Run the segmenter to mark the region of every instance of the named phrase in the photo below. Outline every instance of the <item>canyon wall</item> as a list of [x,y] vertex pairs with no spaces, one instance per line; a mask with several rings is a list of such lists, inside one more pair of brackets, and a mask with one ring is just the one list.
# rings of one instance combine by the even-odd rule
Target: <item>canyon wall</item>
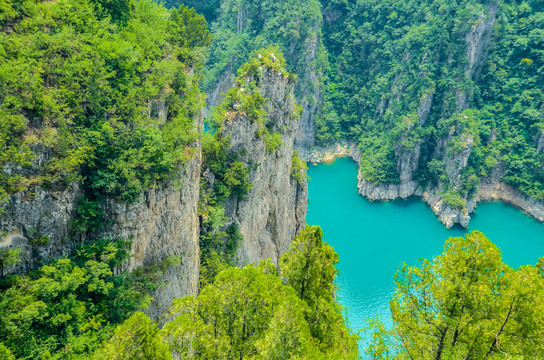
[[[265,66],[261,68],[262,76],[258,81],[260,85],[260,92],[266,100],[265,110],[268,114],[265,125],[268,131],[281,134],[281,145],[272,151],[268,150],[264,137],[259,135],[259,122],[250,120],[245,113],[238,113],[223,123],[222,136],[230,137],[231,146],[229,150],[242,154],[238,161],[255,165],[249,174],[249,181],[254,185],[242,201],[234,196],[229,197],[224,205],[228,225],[235,223],[239,225],[243,240],[238,249],[238,263],[243,266],[269,257],[276,264],[279,258],[288,248],[295,235],[306,223],[307,197],[307,185],[304,171],[301,183],[292,177],[292,162],[295,138],[300,120],[294,113],[293,82],[286,78],[284,72]],[[248,78],[247,82],[255,81],[255,78]]]

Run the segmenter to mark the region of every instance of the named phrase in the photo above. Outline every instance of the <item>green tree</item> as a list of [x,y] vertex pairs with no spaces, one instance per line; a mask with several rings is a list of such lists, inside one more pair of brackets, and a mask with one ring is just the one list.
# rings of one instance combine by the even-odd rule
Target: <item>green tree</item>
[[0,342],[0,358],[4,360],[15,360],[15,358],[9,349],[4,346],[3,343]]
[[[482,233],[474,231],[463,237],[451,238],[445,242],[443,254],[430,261],[424,260],[419,268],[405,265],[396,276],[396,291],[391,303],[394,325],[389,342],[384,340],[384,330],[376,339],[374,346],[370,349],[374,359],[382,359],[396,351],[395,359],[489,359],[542,358],[544,354],[542,339],[544,335],[544,280],[540,269],[534,266],[522,266],[516,271],[502,263],[501,252]],[[383,351],[386,343],[392,344],[391,351]]]
[[116,328],[112,338],[105,342],[102,348],[94,354],[93,359],[100,360],[122,360],[126,359],[137,360],[171,360],[172,358],[167,345],[160,335],[157,325],[146,315],[140,312],[136,312],[128,319]]
[[357,358],[357,342],[358,336],[350,334],[349,330],[346,326],[341,311],[341,307],[335,300],[336,285],[334,283],[338,271],[335,266],[339,258],[334,249],[322,240],[322,229],[317,226],[307,226],[293,241],[290,248],[280,259],[281,274],[285,279],[286,283],[294,289],[298,297],[308,305],[306,316],[312,337],[320,341],[321,350],[334,358],[353,359]]
[[211,359],[240,359],[253,357],[268,359],[285,359],[317,352],[312,346],[308,325],[303,316],[305,305],[292,288],[284,286],[276,273],[275,266],[268,261],[258,267],[248,266],[243,269],[230,268],[221,272],[212,284],[205,287],[198,296],[175,300],[172,310],[175,319],[165,325],[162,331],[173,353],[182,358]]
[[116,325],[128,318],[132,312],[146,304],[148,300],[148,292],[156,287],[157,278],[147,267],[131,274],[113,275],[114,270],[127,260],[129,243],[122,241],[99,240],[90,244],[83,244],[75,248],[71,259],[59,259],[25,275],[11,275],[0,281],[0,341],[19,359],[30,359],[42,357],[48,354],[54,358],[80,358],[94,352],[104,340],[111,336]]
[[253,185],[248,181],[249,175],[245,165],[238,161],[234,161],[225,172],[224,179],[226,184],[231,190],[234,195],[240,199],[243,199],[245,195],[247,195],[251,189]]

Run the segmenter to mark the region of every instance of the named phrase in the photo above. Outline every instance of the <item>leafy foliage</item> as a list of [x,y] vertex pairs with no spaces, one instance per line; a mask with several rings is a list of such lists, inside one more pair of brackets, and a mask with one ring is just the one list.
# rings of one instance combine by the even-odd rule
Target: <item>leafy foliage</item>
[[[291,249],[281,260],[282,269],[287,285],[283,284],[276,268],[270,261],[264,261],[257,266],[248,266],[242,269],[230,268],[219,273],[213,282],[205,287],[196,298],[191,296],[175,301],[172,310],[174,320],[167,323],[161,333],[176,356],[183,358],[214,359],[234,359],[253,357],[264,359],[304,358],[309,359],[357,359],[357,337],[350,334],[345,325],[339,305],[335,303],[333,296],[334,288],[333,281],[337,273],[334,264],[338,258],[331,247],[323,243],[319,227],[309,227],[296,238]],[[303,258],[303,263],[297,262]]]
[[353,354],[357,354],[357,336],[351,335],[346,327],[340,324],[344,323],[341,311],[341,307],[334,299],[336,288],[334,281],[338,272],[335,266],[339,259],[334,249],[322,240],[322,229],[317,226],[307,226],[293,241],[290,248],[280,259],[280,270],[288,285],[294,289],[298,297],[306,303],[309,309],[305,314],[306,319],[310,328],[310,333],[319,343],[321,350],[331,358],[358,358]]
[[[316,120],[318,143],[325,144],[342,138],[358,143],[363,153],[361,171],[366,180],[375,184],[398,182],[398,163],[403,155],[417,144],[422,146],[417,178],[424,184],[436,185],[453,196],[465,198],[475,193],[481,177],[490,176],[490,170],[503,164],[506,169],[503,180],[535,198],[543,199],[544,170],[542,164],[542,131],[544,98],[542,90],[543,43],[541,33],[543,14],[539,1],[484,2],[471,0],[387,1],[360,0],[356,1],[321,0],[325,19],[323,28],[325,44],[330,56],[330,65],[327,70],[325,100],[322,116]],[[470,136],[474,144],[464,176],[460,183],[451,174],[437,172],[432,161],[444,161],[443,143],[453,152],[462,150]],[[474,35],[492,15],[496,19],[490,45],[481,40],[481,45],[489,46],[489,55],[483,64],[471,58],[470,48],[477,45]]]
[[[38,2],[26,0],[15,4],[2,2],[7,8],[5,21],[10,21],[9,31],[6,27],[0,36],[0,117],[0,199],[34,184],[56,182],[62,179],[66,182],[81,177],[92,198],[104,195],[118,197],[126,201],[134,201],[142,190],[152,186],[158,181],[169,178],[190,155],[191,142],[196,138],[192,123],[202,104],[201,97],[197,84],[201,75],[191,73],[193,68],[199,70],[204,60],[203,51],[212,41],[203,17],[184,7],[170,12],[150,1],[106,1],[64,0],[53,2]],[[46,161],[35,161],[39,155]]]
[[[293,0],[277,1],[266,0],[250,1],[225,0],[214,3],[221,6],[217,20],[211,25],[215,38],[210,51],[210,55],[206,68],[203,86],[205,91],[213,88],[225,72],[232,72],[243,64],[250,56],[252,51],[272,45],[277,46],[286,57],[288,70],[298,74],[303,80],[295,85],[295,93],[298,100],[302,102],[307,94],[311,93],[314,88],[320,86],[320,76],[316,79],[304,76],[309,73],[309,69],[316,69],[320,75],[326,63],[323,50],[320,45],[321,39],[320,24],[322,19],[319,2],[315,0],[302,2]],[[312,45],[318,47],[318,54],[312,53]],[[206,2],[210,5],[215,2]],[[183,2],[188,4],[191,0]]]
[[19,256],[22,252],[22,250],[20,249],[4,249],[0,250],[0,279],[2,279],[4,275],[4,268],[7,267],[14,265],[19,262],[20,262]]
[[295,180],[299,183],[303,182],[306,176],[306,172],[308,169],[308,167],[305,161],[301,160],[298,156],[299,156],[298,152],[294,149],[293,154],[291,166],[291,179]]
[[502,262],[500,251],[481,232],[473,231],[464,237],[451,238],[445,242],[443,254],[430,261],[424,260],[420,267],[403,266],[396,276],[397,289],[391,303],[391,307],[395,326],[390,335],[381,327],[369,349],[374,359],[394,358],[399,359],[408,359],[416,357],[420,359],[475,358],[484,359],[541,358],[544,353],[544,348],[541,339],[544,333],[543,314],[544,279],[541,266],[523,266],[515,271]]
[[116,328],[113,337],[105,342],[102,349],[98,350],[92,357],[97,360],[120,360],[124,359],[145,360],[149,359],[164,360],[171,360],[172,358],[165,341],[160,337],[158,327],[144,314],[140,312],[136,312],[128,319]]
[[114,271],[130,256],[128,250],[130,243],[120,240],[113,242],[106,239],[78,247],[71,258],[62,258],[27,275],[11,275],[4,278],[0,284],[0,342],[19,359],[31,359],[48,357],[73,359],[86,357],[100,347],[101,343],[112,336],[115,326],[129,317],[135,310],[144,307],[149,301],[148,293],[157,287],[159,276],[165,269],[159,265],[146,268],[130,274],[115,275]]

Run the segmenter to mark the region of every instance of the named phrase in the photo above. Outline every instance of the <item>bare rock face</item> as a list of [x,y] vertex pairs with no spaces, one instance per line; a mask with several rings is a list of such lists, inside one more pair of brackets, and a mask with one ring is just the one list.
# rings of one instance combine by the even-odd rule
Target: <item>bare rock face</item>
[[319,31],[320,23],[313,24],[312,35],[305,43],[306,51],[306,57],[303,63],[308,65],[296,85],[297,101],[303,106],[303,110],[295,138],[295,146],[298,148],[310,148],[314,146],[315,142],[315,117],[318,116],[320,105],[322,101],[322,96],[320,83],[322,75],[322,69],[318,68],[317,54],[321,41],[320,36],[321,32]]
[[211,108],[220,105],[223,97],[222,94],[226,93],[228,90],[234,86],[235,76],[235,72],[232,68],[232,64],[229,64],[226,70],[221,75],[218,81],[212,89],[207,92],[206,101],[207,109],[206,107],[206,112],[209,113]]
[[544,222],[544,203],[536,200],[528,196],[517,189],[507,184],[500,182],[489,182],[485,181],[480,187],[477,200],[482,201],[488,201],[499,200],[504,201],[524,211],[539,221]]
[[[12,195],[6,204],[1,207],[3,213],[0,218],[0,250],[18,248],[23,250],[21,256],[22,262],[5,270],[5,274],[25,272],[35,268],[42,263],[69,253],[73,245],[69,235],[68,224],[76,215],[77,200],[80,195],[80,189],[78,184],[74,183],[63,189],[49,189],[38,187]],[[39,239],[47,239],[45,244],[35,243]]]
[[360,159],[360,153],[357,148],[356,144],[352,143],[344,142],[339,142],[327,146],[323,148],[302,148],[298,150],[300,159],[305,161],[314,163],[327,162],[333,161],[337,158],[342,157],[352,157],[357,163]]
[[498,5],[496,2],[491,2],[488,7],[487,13],[482,12],[480,16],[466,35],[465,39],[467,47],[467,52],[466,54],[468,62],[465,74],[470,80],[478,77],[481,67],[487,56],[492,33],[493,26],[495,21]]
[[428,204],[439,219],[448,229],[457,223],[464,227],[467,227],[470,219],[469,213],[474,210],[474,201],[467,202],[466,210],[452,208],[443,201],[439,189],[433,189],[432,191],[423,193],[422,196],[423,200]]
[[[21,263],[4,270],[5,274],[26,272],[58,257],[69,255],[75,245],[84,239],[119,238],[132,241],[131,251],[133,255],[124,266],[129,270],[161,261],[171,256],[181,256],[181,264],[170,268],[163,277],[164,283],[153,295],[155,299],[147,311],[155,319],[166,310],[174,298],[196,293],[199,273],[198,219],[197,214],[201,160],[200,148],[197,143],[194,155],[185,165],[174,182],[168,185],[159,186],[143,193],[140,202],[128,204],[108,199],[103,205],[106,219],[103,229],[95,233],[71,237],[68,224],[75,218],[78,200],[83,193],[76,182],[64,189],[58,190],[39,187],[12,195],[2,208],[4,212],[0,219],[0,250],[18,248],[23,250]],[[36,241],[47,239],[42,245]]]
[[544,149],[544,130],[543,130],[539,132],[538,133],[535,138],[537,153],[541,153]]
[[231,136],[231,151],[240,151],[244,154],[239,161],[255,165],[249,176],[249,181],[254,185],[242,202],[232,195],[225,204],[225,214],[230,224],[237,223],[244,239],[238,249],[238,258],[239,266],[269,258],[276,264],[279,258],[288,248],[295,235],[305,224],[307,205],[307,185],[305,179],[300,183],[291,178],[291,169],[295,136],[300,120],[293,116],[294,109],[293,84],[280,72],[263,66],[260,92],[267,100],[266,110],[269,116],[267,126],[271,132],[280,132],[283,144],[273,152],[267,151],[264,138],[258,136],[258,122],[249,120],[245,114],[240,113],[224,123],[222,136]]
[[463,145],[463,149],[458,152],[453,151],[448,146],[443,158],[445,165],[445,170],[449,180],[455,184],[459,183],[461,170],[467,166],[469,158],[473,148],[474,142],[472,134],[463,134],[459,137]]
[[162,285],[152,294],[154,299],[146,311],[150,316],[156,319],[166,312],[173,299],[183,297],[187,295],[196,295],[198,283],[200,262],[199,235],[199,224],[197,212],[197,207],[199,196],[199,183],[201,164],[200,150],[198,147],[193,157],[179,174],[178,179],[172,184],[144,192],[141,202],[131,204],[120,203],[113,201],[106,202],[105,209],[107,222],[99,237],[122,238],[132,241],[132,256],[126,265],[127,271],[132,271],[140,267],[160,262],[170,257],[181,257],[181,263],[168,268],[161,281]]

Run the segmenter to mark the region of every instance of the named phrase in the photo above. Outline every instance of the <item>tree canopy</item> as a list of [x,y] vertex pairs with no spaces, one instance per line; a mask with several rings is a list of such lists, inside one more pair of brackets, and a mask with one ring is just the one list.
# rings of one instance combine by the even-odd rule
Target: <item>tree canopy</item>
[[514,270],[503,263],[500,250],[480,232],[474,231],[463,237],[451,238],[445,242],[443,254],[430,261],[424,260],[419,267],[404,265],[396,276],[396,291],[391,302],[394,327],[390,332],[380,329],[375,335],[374,342],[368,349],[371,356],[376,359],[491,359],[540,358],[544,356],[544,345],[542,341],[544,334],[544,282],[542,261],[536,266],[526,265]]

